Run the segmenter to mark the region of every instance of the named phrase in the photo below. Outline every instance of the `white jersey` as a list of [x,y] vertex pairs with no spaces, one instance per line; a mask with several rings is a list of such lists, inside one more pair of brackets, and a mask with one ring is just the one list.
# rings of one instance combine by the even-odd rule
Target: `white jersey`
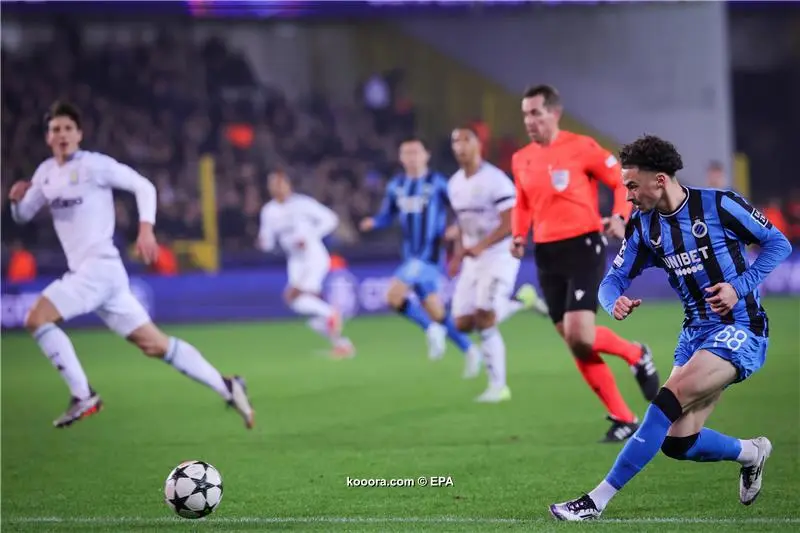
[[321,240],[336,229],[339,221],[336,213],[309,196],[293,193],[283,202],[272,200],[265,204],[261,211],[260,218],[259,243],[262,250],[271,251],[278,243],[290,259],[319,258],[329,255]]
[[104,154],[79,150],[61,166],[52,157],[39,165],[31,181],[31,186],[19,204],[12,204],[12,217],[19,223],[28,222],[44,205],[49,205],[57,235],[66,256],[69,269],[76,273],[82,264],[91,259],[120,259],[120,254],[113,242],[115,227],[115,208],[112,189],[128,190],[135,195],[140,221],[154,224],[156,215],[156,190],[152,183],[131,168]]
[[[506,174],[494,165],[484,162],[474,175],[467,177],[462,169],[457,171],[448,182],[448,193],[451,205],[456,214],[462,237],[462,245],[467,248],[473,247],[495,230],[500,224],[500,213],[514,207],[516,199],[516,192],[514,184]],[[493,255],[498,252],[510,253],[510,235],[492,246],[483,253]]]

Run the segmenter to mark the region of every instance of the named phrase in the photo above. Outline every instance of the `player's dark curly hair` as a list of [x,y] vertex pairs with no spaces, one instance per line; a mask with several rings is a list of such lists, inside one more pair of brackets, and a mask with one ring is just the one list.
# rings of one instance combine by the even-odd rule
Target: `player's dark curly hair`
[[663,173],[672,177],[683,168],[683,162],[680,154],[672,143],[652,135],[646,135],[622,147],[619,153],[621,166],[625,168],[635,167],[641,170]]
[[57,117],[66,117],[75,122],[77,129],[81,129],[82,118],[80,110],[73,104],[66,101],[58,100],[51,104],[44,117],[45,129],[51,120]]

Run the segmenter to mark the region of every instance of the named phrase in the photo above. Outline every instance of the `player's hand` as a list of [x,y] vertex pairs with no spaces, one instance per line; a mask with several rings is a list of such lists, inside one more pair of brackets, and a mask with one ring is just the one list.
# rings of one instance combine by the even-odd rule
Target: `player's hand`
[[721,282],[705,289],[707,294],[706,299],[712,311],[717,314],[722,316],[728,314],[738,302],[739,298],[734,288],[729,283]]
[[525,251],[525,239],[521,237],[514,237],[510,249],[512,256],[518,259],[522,259],[524,255]]
[[8,197],[12,202],[20,202],[24,197],[28,190],[33,184],[29,181],[19,181],[13,184],[9,192]]
[[455,253],[451,258],[448,264],[448,276],[453,279],[458,273],[460,269],[463,259],[463,253]]
[[631,314],[635,308],[641,305],[642,301],[641,299],[631,299],[625,296],[620,296],[615,302],[613,310],[613,315],[616,320],[623,320]]
[[602,218],[602,222],[605,228],[605,232],[606,236],[615,238],[621,240],[625,237],[625,223],[619,216],[613,216],[611,217]]
[[136,243],[136,252],[140,259],[147,265],[151,264],[158,258],[159,248],[151,226],[144,226],[140,228]]
[[362,220],[359,225],[360,232],[368,232],[374,229],[375,225],[375,221],[373,217],[369,217]]

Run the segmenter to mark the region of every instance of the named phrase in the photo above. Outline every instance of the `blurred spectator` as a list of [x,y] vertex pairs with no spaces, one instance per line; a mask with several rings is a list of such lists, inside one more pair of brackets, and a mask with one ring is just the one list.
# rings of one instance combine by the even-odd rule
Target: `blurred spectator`
[[711,161],[707,169],[706,176],[706,183],[708,188],[719,189],[732,189],[732,184],[730,184],[722,163],[718,161]]
[[789,238],[791,238],[790,228],[784,215],[782,203],[780,198],[772,198],[763,210],[763,214],[769,219],[776,228]]

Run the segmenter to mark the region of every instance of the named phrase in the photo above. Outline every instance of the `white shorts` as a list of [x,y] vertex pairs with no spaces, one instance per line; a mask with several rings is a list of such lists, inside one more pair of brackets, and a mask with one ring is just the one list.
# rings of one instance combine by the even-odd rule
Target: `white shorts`
[[314,255],[314,256],[299,258],[290,258],[287,263],[288,277],[288,285],[302,292],[318,295],[322,293],[323,283],[330,269],[330,257],[326,255],[322,256]]
[[476,258],[465,258],[454,291],[452,301],[452,313],[454,317],[466,316],[474,314],[476,310],[496,311],[498,303],[511,297],[515,284],[520,265],[520,261],[509,254],[504,253],[495,255]]
[[149,314],[133,294],[130,289],[128,276],[123,264],[117,259],[95,259],[84,262],[76,272],[68,272],[62,278],[51,283],[44,290],[42,295],[50,301],[65,321],[78,316],[95,312],[111,330],[123,337],[127,337],[135,330],[151,321]]

